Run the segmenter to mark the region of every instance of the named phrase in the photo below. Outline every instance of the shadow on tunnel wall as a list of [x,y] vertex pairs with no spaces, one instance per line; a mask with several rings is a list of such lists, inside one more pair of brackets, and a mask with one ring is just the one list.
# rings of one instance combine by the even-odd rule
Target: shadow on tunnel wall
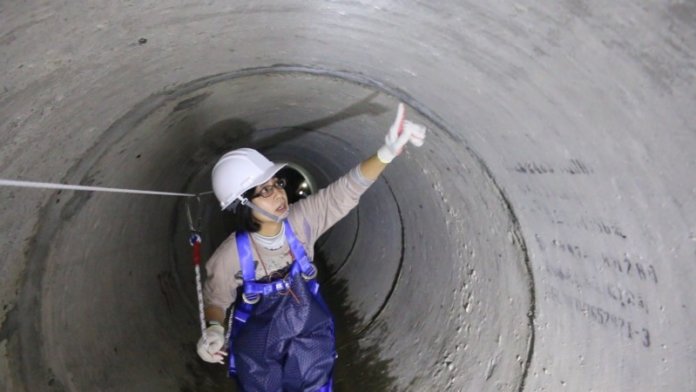
[[[358,327],[365,324],[357,310],[351,308],[348,296],[348,282],[344,279],[339,279],[334,277],[323,282],[321,286],[322,294],[333,314],[336,326],[336,344],[338,356],[334,377],[336,392],[343,392],[354,391],[356,385],[360,385],[362,390],[371,391],[389,391],[396,390],[393,384],[395,378],[389,374],[389,367],[392,361],[380,359],[378,346],[370,344],[360,339],[364,331],[358,331]],[[326,266],[326,258],[318,248],[315,255],[315,262],[319,270],[319,276],[328,276],[329,272]]]

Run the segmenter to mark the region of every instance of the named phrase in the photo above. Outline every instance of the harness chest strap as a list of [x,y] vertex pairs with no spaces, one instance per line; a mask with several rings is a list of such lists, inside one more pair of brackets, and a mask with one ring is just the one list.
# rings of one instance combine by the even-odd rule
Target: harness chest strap
[[[250,237],[248,233],[244,232],[240,232],[236,234],[236,240],[243,282],[243,299],[247,302],[253,303],[258,300],[258,295],[267,295],[276,292],[288,290],[287,282],[280,281],[271,283],[262,283],[256,282],[256,273]],[[308,258],[304,247],[295,235],[289,222],[286,219],[283,223],[285,226],[285,234],[293,259],[299,266],[299,272],[301,272],[304,279],[308,281],[312,280],[316,277],[317,271]],[[315,292],[315,285],[311,284],[310,290]]]

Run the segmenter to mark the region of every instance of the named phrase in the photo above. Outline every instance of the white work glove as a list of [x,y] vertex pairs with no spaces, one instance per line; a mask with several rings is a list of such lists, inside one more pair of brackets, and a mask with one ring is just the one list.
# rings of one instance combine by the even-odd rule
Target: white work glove
[[424,140],[426,136],[426,132],[427,128],[423,125],[406,120],[404,124],[404,128],[409,128],[411,136],[409,140],[411,144],[417,147],[421,147],[424,143]]
[[377,153],[379,160],[385,163],[389,163],[402,152],[405,145],[410,141],[414,146],[419,147],[423,145],[426,132],[426,128],[422,125],[414,123],[404,119],[405,115],[404,103],[399,103],[396,118],[385,138],[385,145],[380,148]]
[[205,362],[224,364],[224,358],[227,354],[222,348],[225,342],[224,329],[220,324],[213,324],[204,330],[203,334],[197,344],[197,353]]

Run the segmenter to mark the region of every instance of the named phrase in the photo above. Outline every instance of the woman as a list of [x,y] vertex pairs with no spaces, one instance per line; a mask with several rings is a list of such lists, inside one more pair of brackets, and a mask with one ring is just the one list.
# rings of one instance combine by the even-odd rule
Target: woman
[[226,353],[223,348],[225,341],[224,321],[226,310],[235,302],[234,320],[229,342],[230,368],[244,391],[331,391],[331,372],[336,358],[333,323],[328,309],[320,296],[315,278],[316,269],[311,262],[315,240],[357,205],[360,197],[396,156],[400,154],[407,142],[421,147],[425,136],[425,127],[404,120],[404,105],[399,103],[396,119],[385,138],[385,143],[374,156],[370,157],[326,188],[290,206],[284,189],[285,181],[274,176],[284,165],[273,163],[254,150],[245,148],[229,152],[219,160],[213,170],[213,188],[222,208],[232,210],[240,228],[219,246],[206,265],[207,277],[204,287],[205,314],[208,325],[197,345],[198,354],[204,361],[223,364]]

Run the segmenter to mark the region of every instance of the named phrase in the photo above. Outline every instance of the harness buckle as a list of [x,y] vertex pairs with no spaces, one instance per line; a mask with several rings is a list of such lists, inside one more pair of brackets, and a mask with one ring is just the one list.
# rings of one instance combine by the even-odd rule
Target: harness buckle
[[301,275],[305,281],[308,281],[316,278],[318,273],[316,268],[313,263],[309,263],[310,268],[309,269],[309,273],[305,274],[306,273],[302,272]]
[[248,296],[247,295],[246,293],[242,293],[242,298],[244,302],[248,304],[253,305],[259,302],[260,300],[260,295],[256,294],[252,294]]
[[290,290],[290,283],[285,280],[286,279],[280,279],[275,285],[275,289],[278,294],[283,295],[287,295],[287,294]]

